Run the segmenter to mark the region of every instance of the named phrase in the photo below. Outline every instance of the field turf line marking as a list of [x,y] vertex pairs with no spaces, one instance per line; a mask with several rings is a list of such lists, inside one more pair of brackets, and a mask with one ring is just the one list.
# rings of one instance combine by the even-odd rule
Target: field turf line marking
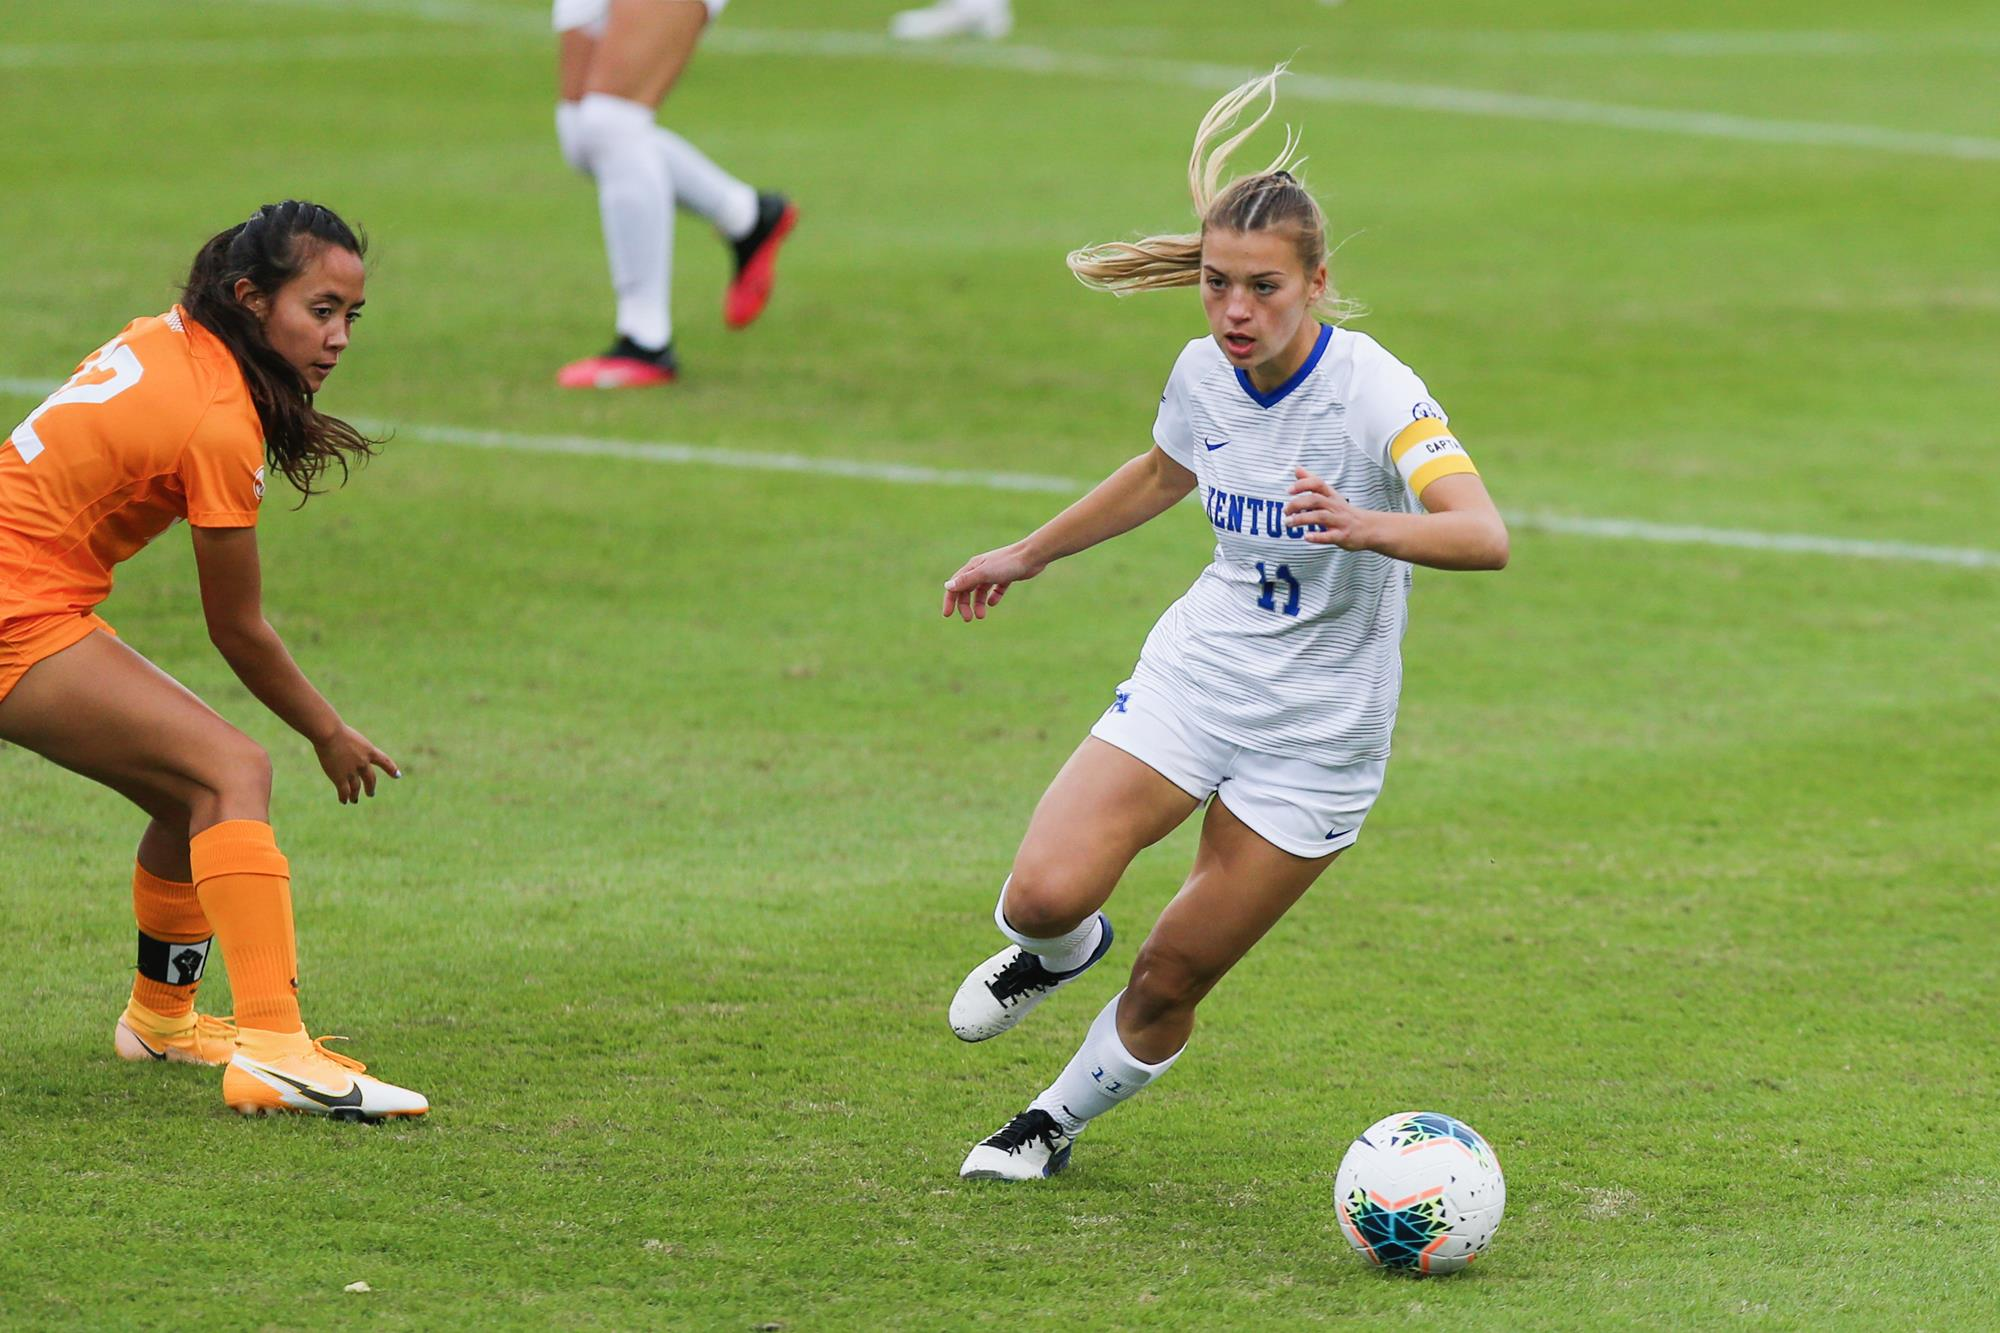
[[1080,494],[1091,485],[1071,478],[1021,473],[942,469],[921,466],[659,442],[624,441],[577,435],[540,435],[425,424],[370,421],[362,424],[374,431],[394,430],[396,437],[449,445],[545,454],[613,457],[660,464],[692,464],[734,469],[818,475],[912,485],[952,485],[994,490],[1009,490]]
[[1389,34],[1370,34],[1367,38],[1409,52],[1435,53],[1441,49],[1485,55],[1543,54],[1609,56],[1632,55],[1680,57],[1811,57],[1982,52],[2000,49],[2000,37],[1983,33],[1935,31],[1926,32],[1846,31],[1824,29],[1724,30],[1445,30],[1431,29]]
[[[184,40],[84,42],[70,41],[0,44],[0,70],[112,67],[138,65],[220,64],[237,65],[247,61],[370,59],[420,52],[430,55],[467,51],[466,39],[438,33],[416,38],[407,33],[366,33],[291,37],[188,39]],[[505,39],[496,34],[477,43],[473,51],[483,51]]]
[[[1759,143],[1844,148],[1973,161],[2000,161],[2000,138],[1895,129],[1878,126],[1757,117],[1721,112],[1658,108],[1360,78],[1294,73],[1286,85],[1286,95],[1319,101]],[[891,60],[1032,74],[1147,82],[1217,91],[1239,84],[1251,67],[1137,56],[1102,56],[1013,43],[924,45],[900,43],[878,33],[740,28],[723,25],[703,39],[703,48],[724,53]],[[524,10],[496,11],[452,0],[250,0],[255,3],[294,8],[320,8],[547,33],[546,18]]]
[[[2000,138],[1899,130],[1876,126],[1764,118],[1717,112],[1656,108],[1349,77],[1292,73],[1285,84],[1284,94],[1309,100],[1660,133],[1751,142],[1863,149],[1964,160],[2000,161]],[[921,62],[1040,74],[1144,81],[1212,90],[1234,86],[1247,73],[1244,67],[1156,58],[1095,56],[1026,46],[948,46],[911,48],[868,34],[786,32],[722,28],[706,41],[719,50],[761,54],[887,56]]]
[[[374,433],[393,432],[396,438],[443,445],[559,456],[607,457],[654,464],[710,466],[730,470],[813,475],[905,485],[962,486],[976,489],[1081,495],[1093,481],[1043,474],[931,468],[927,466],[660,442],[630,441],[571,434],[533,434],[445,425],[356,418],[356,424]],[[1704,545],[1743,550],[1908,562],[1982,569],[2000,569],[2000,551],[1663,523],[1628,519],[1579,517],[1536,511],[1509,511],[1506,520],[1517,529],[1565,535],[1677,545]],[[36,400],[56,388],[54,381],[0,378],[0,394]]]

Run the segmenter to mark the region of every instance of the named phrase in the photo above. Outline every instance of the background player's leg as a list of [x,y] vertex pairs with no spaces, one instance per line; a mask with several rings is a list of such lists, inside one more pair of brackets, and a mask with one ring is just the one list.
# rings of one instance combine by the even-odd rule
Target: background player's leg
[[[672,130],[656,126],[653,139],[673,186],[675,204],[705,218],[731,243],[747,239],[760,222],[759,197],[753,187],[729,174],[692,143]],[[581,27],[559,33],[557,135],[566,163],[588,175],[577,120],[598,42]]]
[[580,100],[586,88],[591,63],[595,55],[597,40],[586,28],[573,28],[558,33],[558,87],[559,101],[572,104]]
[[607,15],[605,34],[592,53],[582,92],[610,95],[657,108],[684,69],[707,22],[707,6],[699,0],[612,0]]
[[662,126],[654,129],[654,143],[673,183],[676,204],[706,219],[729,241],[746,238],[758,221],[758,197],[754,188],[728,173],[682,136]]
[[576,171],[589,175],[589,166],[584,153],[578,118],[590,63],[595,53],[596,39],[580,27],[558,33],[558,97],[555,119],[559,148],[566,163]]
[[657,383],[674,378],[670,305],[674,185],[656,140],[655,109],[687,63],[708,15],[700,0],[612,0],[603,39],[585,47],[565,33],[560,78],[573,79],[573,64],[585,53],[589,59],[573,123],[559,112],[558,133],[569,133],[577,162],[594,177],[598,190],[603,235],[617,304],[617,342],[607,355],[566,366],[558,381],[573,388]]
[[650,105],[602,93],[587,93],[579,104],[576,123],[581,156],[597,186],[602,231],[616,303],[616,332],[643,351],[658,353],[671,341],[672,329],[669,306],[672,235],[672,187],[663,161],[651,142],[655,123]]

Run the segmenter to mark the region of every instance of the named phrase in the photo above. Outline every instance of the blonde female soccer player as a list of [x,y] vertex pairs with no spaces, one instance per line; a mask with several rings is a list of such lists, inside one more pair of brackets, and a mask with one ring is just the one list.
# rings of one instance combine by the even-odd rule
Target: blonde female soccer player
[[[305,677],[263,615],[256,523],[271,471],[309,495],[321,475],[371,451],[358,431],[314,407],[314,396],[339,363],[365,298],[361,240],[331,209],[287,200],[211,238],[197,254],[179,303],[163,315],[135,320],[95,352],[0,445],[0,736],[123,794],[151,818],[139,842],[132,891],[138,927],[138,977],[113,1037],[121,1057],[224,1065],[223,1101],[242,1113],[292,1111],[362,1119],[425,1114],[423,1096],[371,1077],[309,1036],[300,1017],[289,866],[269,826],[271,762],[258,745],[118,638],[94,610],[111,591],[114,568],[179,519],[188,521],[209,638],[252,694],[309,741],[343,804],[376,792],[376,769],[397,777],[394,761],[342,719]],[[235,1024],[193,1012],[212,937],[219,939],[236,1003]]]
[[561,367],[557,383],[571,388],[629,388],[671,383],[678,375],[670,307],[674,209],[678,204],[709,220],[732,251],[736,270],[724,296],[725,324],[742,329],[759,316],[771,295],[778,249],[795,224],[799,212],[782,194],[758,192],[724,171],[687,140],[655,123],[656,110],[688,62],[700,36],[728,0],[553,0],[553,25],[559,36],[559,96],[555,126],[564,160],[595,181],[616,304],[616,336],[608,351]]
[[[1136,955],[1126,988],[1105,1006],[1057,1079],[963,1161],[961,1176],[1025,1180],[1062,1170],[1083,1127],[1166,1072],[1186,1047],[1201,999],[1358,836],[1381,787],[1397,705],[1410,566],[1498,570],[1508,559],[1508,533],[1467,455],[1420,378],[1369,337],[1321,321],[1343,311],[1328,282],[1326,224],[1318,203],[1289,172],[1295,141],[1265,170],[1221,186],[1229,154],[1271,114],[1280,70],[1231,91],[1202,120],[1189,169],[1200,234],[1100,245],[1072,253],[1069,266],[1086,285],[1116,293],[1199,285],[1210,332],[1182,349],[1161,398],[1151,447],[1024,540],[972,558],[946,583],[943,614],[983,620],[1013,583],[1166,512],[1196,488],[1216,543],[1212,562],[1157,622],[1128,681],[1041,798],[1001,893],[994,919],[1011,944],[969,973],[950,1004],[951,1027],[966,1042],[997,1037],[1107,954],[1113,939],[1103,907],[1132,858],[1210,801],[1193,867]],[[1247,128],[1229,135],[1243,110],[1262,96],[1267,105]]]

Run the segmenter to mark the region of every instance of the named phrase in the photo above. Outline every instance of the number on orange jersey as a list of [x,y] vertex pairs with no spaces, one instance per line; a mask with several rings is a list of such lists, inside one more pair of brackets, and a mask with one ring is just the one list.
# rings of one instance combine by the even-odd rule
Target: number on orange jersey
[[[140,382],[144,369],[133,351],[116,338],[85,360],[69,381],[46,399],[23,420],[10,437],[24,464],[31,463],[46,448],[35,429],[36,420],[54,407],[71,404],[102,404]],[[107,370],[111,373],[107,379],[85,379],[90,376]]]

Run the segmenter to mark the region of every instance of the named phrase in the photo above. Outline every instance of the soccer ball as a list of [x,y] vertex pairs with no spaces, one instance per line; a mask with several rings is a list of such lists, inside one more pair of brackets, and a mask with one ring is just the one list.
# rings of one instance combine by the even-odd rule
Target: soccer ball
[[1335,1202],[1342,1230],[1356,1250],[1374,1266],[1438,1274],[1460,1271],[1487,1247],[1502,1217],[1505,1200],[1504,1179],[1494,1150],[1474,1129],[1451,1117],[1437,1112],[1399,1112],[1370,1126],[1347,1150],[1335,1178]]

